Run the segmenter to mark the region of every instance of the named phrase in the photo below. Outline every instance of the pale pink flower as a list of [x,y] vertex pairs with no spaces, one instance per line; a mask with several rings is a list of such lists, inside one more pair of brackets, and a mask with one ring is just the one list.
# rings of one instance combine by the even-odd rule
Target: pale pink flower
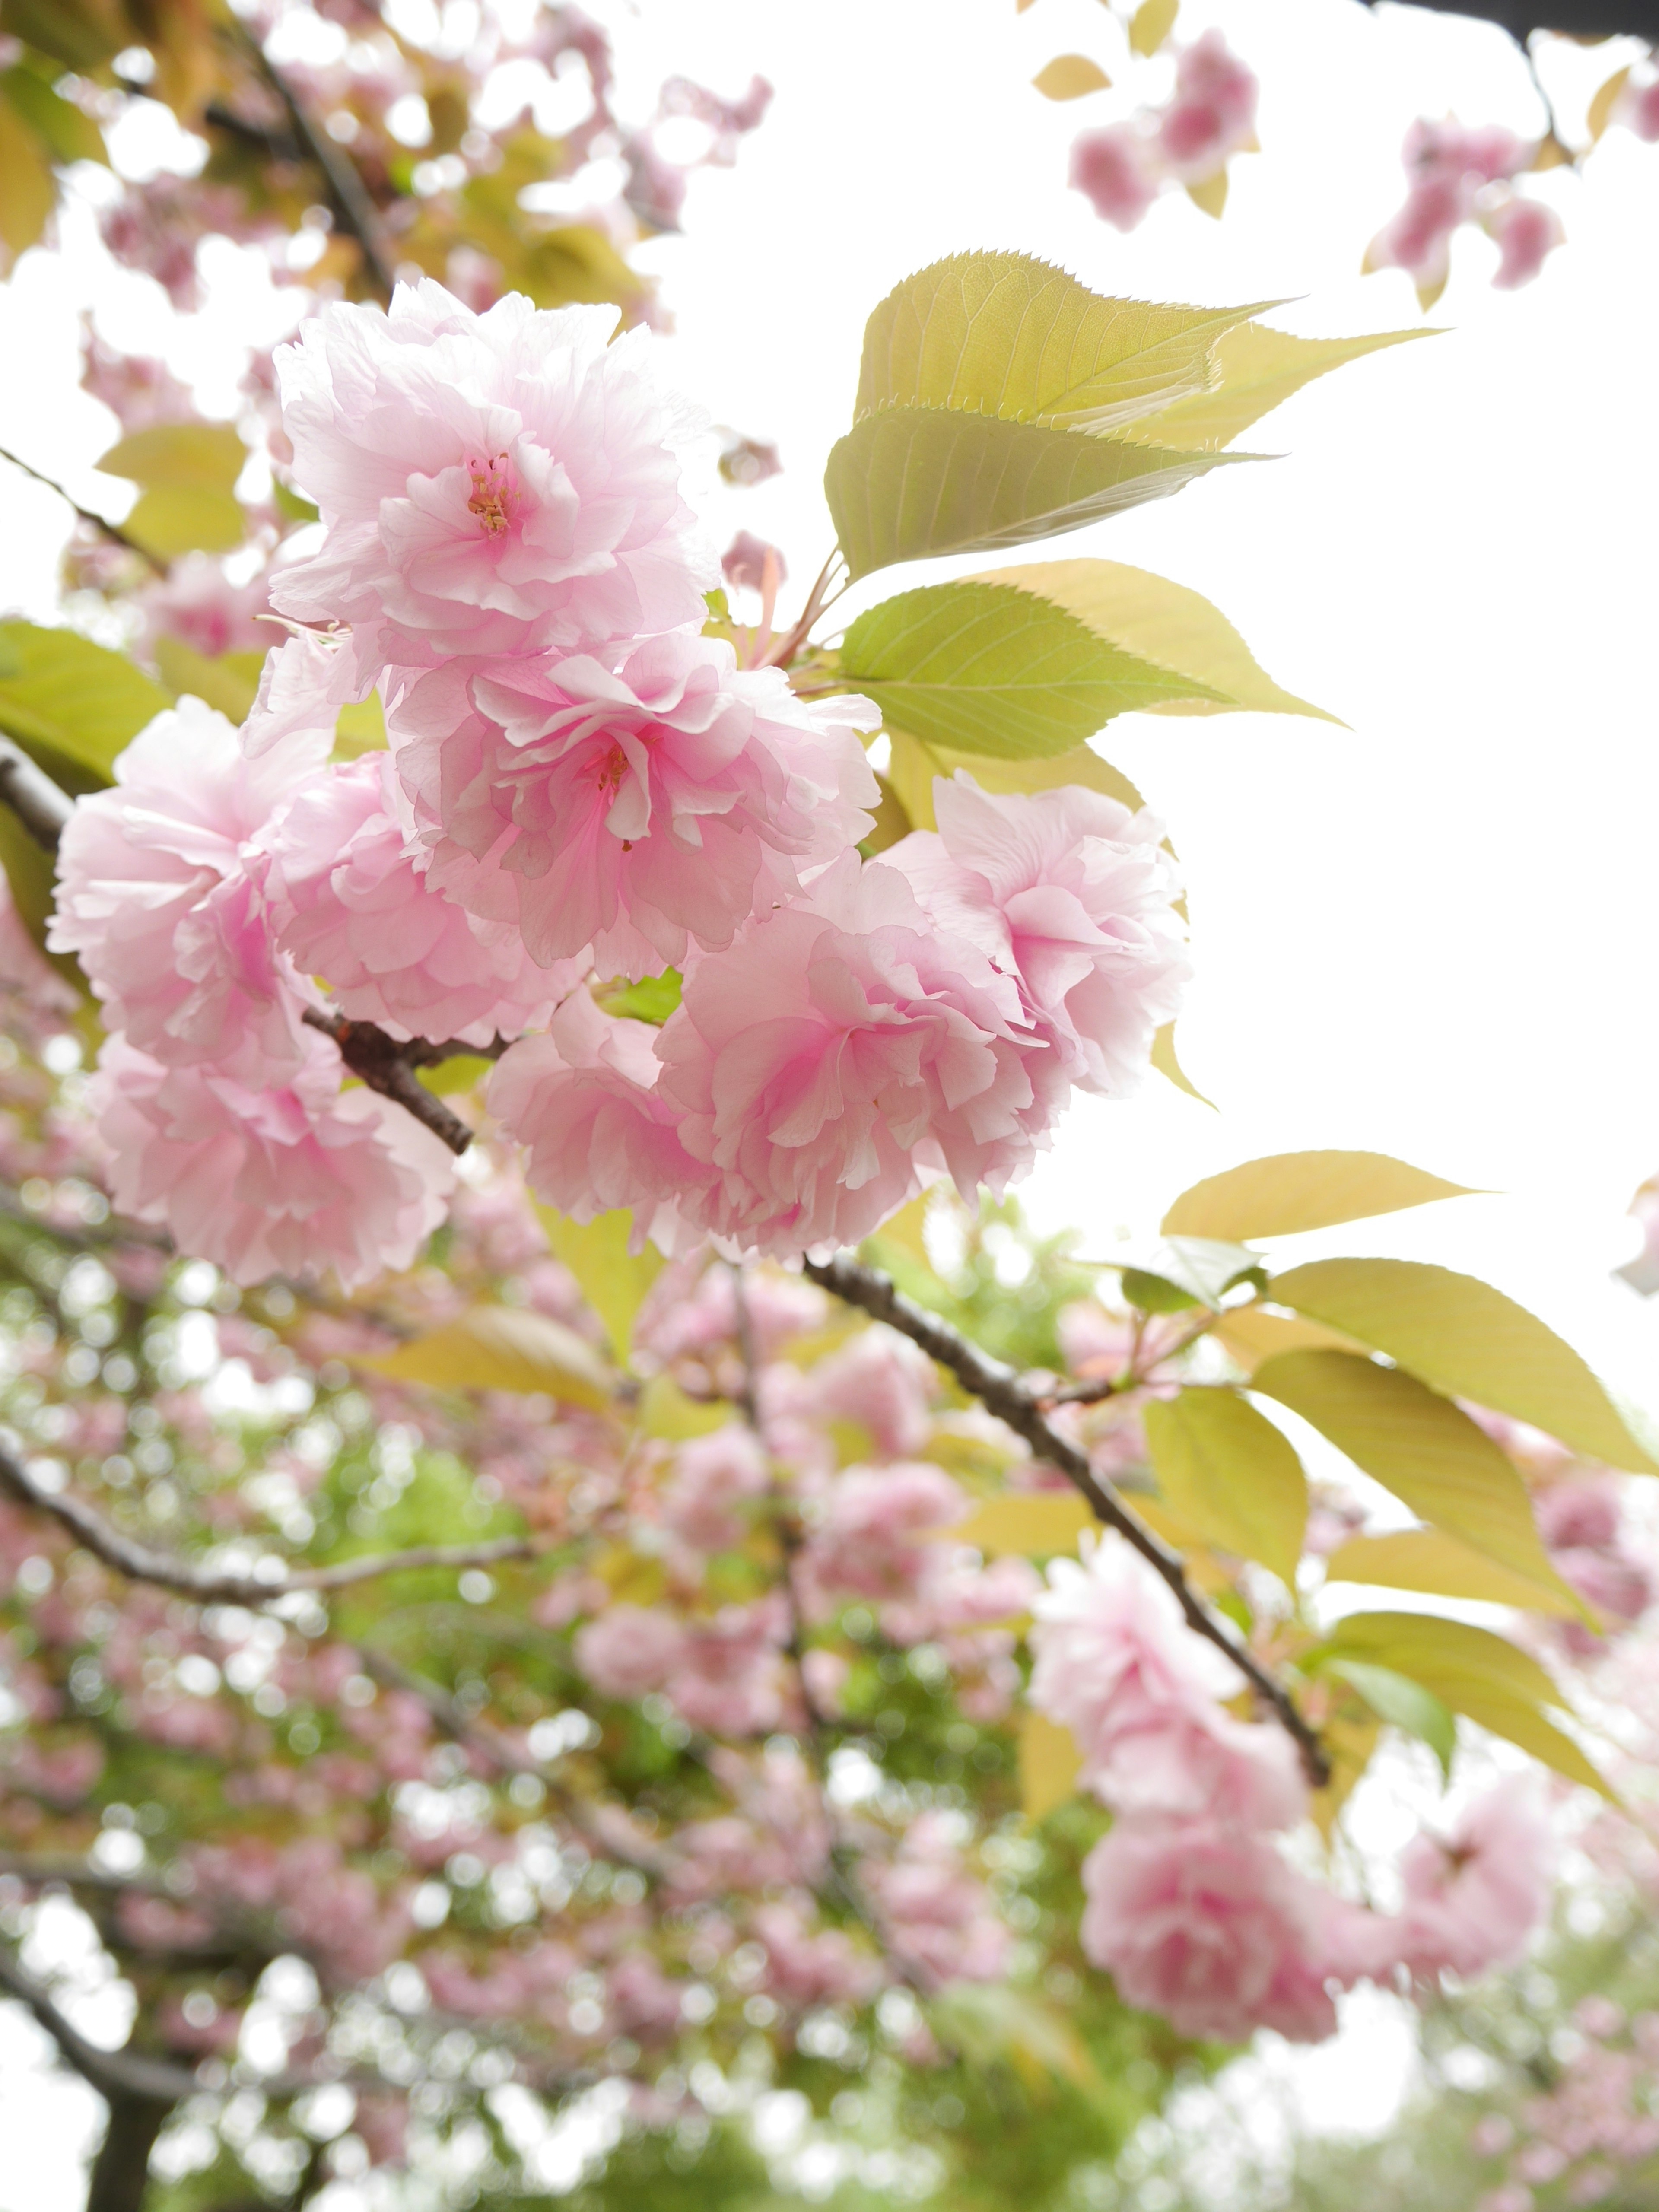
[[1659,142],[1659,77],[1651,77],[1644,82],[1627,80],[1614,101],[1610,119],[1632,130],[1637,137],[1647,143]]
[[938,1546],[932,1540],[964,1515],[969,1500],[943,1468],[924,1462],[874,1468],[852,1468],[836,1478],[830,1488],[821,1523],[812,1533],[802,1564],[813,1583],[821,1590],[870,1598],[899,1597],[910,1594]]
[[1221,31],[1212,28],[1178,53],[1175,95],[1158,121],[1158,145],[1164,170],[1179,182],[1201,183],[1221,167],[1231,155],[1253,143],[1260,84],[1252,71],[1231,51]]
[[1477,2202],[1476,2212],[1534,2212],[1535,2200],[1531,2190],[1520,2184],[1510,2182],[1483,2195]]
[[893,1949],[904,1960],[939,1979],[994,1980],[1006,1972],[1013,1940],[1011,1930],[995,1913],[985,1887],[963,1868],[949,1815],[926,1811],[912,1820],[892,1861],[866,1863],[865,1876],[890,1926]]
[[173,562],[167,575],[148,585],[135,598],[145,622],[140,645],[149,653],[158,637],[170,635],[211,659],[230,652],[262,653],[278,641],[280,631],[270,622],[259,620],[269,607],[268,578],[261,573],[243,585],[232,585],[220,561],[206,553],[187,552]]
[[453,1158],[438,1139],[400,1108],[365,1088],[342,1091],[343,1066],[333,1042],[309,1030],[300,1032],[301,1056],[273,1088],[250,1088],[227,1073],[198,1065],[169,1068],[112,1035],[100,1050],[93,1100],[101,1136],[111,1150],[110,1187],[117,1208],[137,1220],[163,1223],[181,1249],[212,1261],[239,1284],[253,1284],[276,1273],[313,1277],[331,1268],[351,1289],[387,1268],[405,1268],[442,1217],[453,1178]]
[[1610,1474],[1582,1474],[1540,1486],[1531,1492],[1534,1514],[1541,1540],[1552,1550],[1608,1549],[1618,1541],[1622,1517],[1620,1481]]
[[1514,289],[1534,280],[1539,275],[1547,254],[1565,241],[1565,228],[1555,210],[1537,200],[1514,194],[1484,216],[1484,228],[1500,246],[1500,265],[1492,282],[1498,289]]
[[431,888],[409,853],[396,816],[390,760],[384,752],[371,752],[308,783],[280,815],[270,836],[272,897],[280,915],[278,944],[301,971],[326,981],[339,1011],[351,1019],[374,1022],[398,1038],[456,1039],[480,1045],[546,1023],[559,999],[580,982],[587,965],[579,958],[546,969],[532,961],[511,924],[479,921]]
[[1401,153],[1410,185],[1405,205],[1370,245],[1365,262],[1368,268],[1400,267],[1413,277],[1420,292],[1431,294],[1444,283],[1449,270],[1450,238],[1460,224],[1474,216],[1483,189],[1513,177],[1530,163],[1536,146],[1498,126],[1468,129],[1449,118],[1440,124],[1420,118],[1410,127]]
[[686,1629],[669,1613],[658,1608],[624,1604],[613,1606],[577,1632],[574,1646],[577,1666],[603,1696],[633,1700],[668,1683],[684,1661]]
[[353,659],[343,634],[295,628],[268,654],[262,668],[255,702],[241,733],[242,748],[251,760],[297,740],[319,749],[319,758],[326,759],[333,744],[340,707],[356,695]]
[[939,1393],[939,1377],[932,1362],[909,1339],[881,1323],[860,1330],[850,1341],[813,1366],[810,1378],[816,1402],[823,1418],[855,1424],[868,1436],[870,1451],[886,1458],[908,1458],[920,1451],[932,1431],[932,1406]]
[[693,1726],[716,1735],[740,1736],[763,1734],[778,1726],[785,1717],[780,1654],[788,1634],[787,1607],[775,1590],[752,1606],[725,1606],[711,1619],[690,1626],[672,1678],[663,1685],[678,1712]]
[[617,313],[607,306],[538,311],[516,293],[477,315],[430,279],[396,289],[389,314],[354,304],[325,307],[278,356],[285,428],[295,447],[296,479],[317,501],[330,534],[323,551],[273,580],[275,605],[301,620],[351,623],[359,679],[368,684],[385,665],[428,668],[453,655],[564,652],[699,621],[719,568],[679,489],[683,459],[702,419],[658,391],[651,372],[649,333],[632,330],[610,343]]
[[265,884],[269,864],[264,840],[272,813],[326,757],[326,738],[297,730],[254,763],[246,759],[234,726],[197,699],[187,697],[152,720],[115,761],[115,787],[78,800],[59,846],[58,905],[48,939],[54,950],[77,953],[110,1018],[139,1048],[173,1066],[208,1062],[261,1081],[264,1070],[291,1067],[303,1056],[295,975],[275,955]]
[[884,1979],[880,1961],[856,1947],[848,1935],[838,1929],[809,1929],[799,1911],[789,1902],[760,1904],[752,1914],[750,1925],[768,1954],[763,1984],[777,2001],[790,2009],[834,2004],[863,2005],[873,1996]]
[[1088,197],[1098,216],[1125,233],[1137,227],[1163,188],[1157,143],[1129,121],[1120,121],[1083,133],[1073,143],[1068,184]]
[[797,700],[781,669],[739,670],[729,643],[684,632],[637,643],[613,667],[590,655],[480,667],[461,662],[422,680],[400,702],[392,726],[397,769],[411,798],[434,884],[483,915],[516,921],[532,957],[546,964],[591,948],[599,971],[639,976],[684,963],[689,947],[724,948],[750,912],[793,893],[799,876],[862,838],[878,793],[855,732],[874,726],[875,711],[860,699]]
[[15,992],[44,1013],[72,1013],[81,1001],[76,988],[46,959],[19,913],[9,885],[0,872],[0,988]]
[[766,1455],[752,1430],[734,1421],[707,1436],[692,1439],[680,1447],[662,1498],[663,1522],[682,1541],[697,1550],[711,1553],[741,1543],[749,1524],[743,1508],[766,1495],[770,1480]]
[[1071,786],[1033,795],[984,793],[964,770],[934,782],[937,833],[915,832],[884,855],[884,863],[905,874],[927,912],[1018,977],[1030,1022],[1079,1086],[1115,1097],[1135,1089],[1147,1071],[1155,1030],[1175,1017],[1189,968],[1174,903],[1180,889],[1156,822],[1102,794]]
[[1324,1893],[1291,1868],[1270,1843],[1220,1825],[1121,1820],[1085,1859],[1082,1876],[1087,1902],[1079,1927],[1083,1948],[1092,1962],[1111,1973],[1126,2002],[1164,2015],[1182,2034],[1241,2041],[1260,2025],[1270,2027],[1293,2041],[1316,2041],[1334,2032],[1336,2015],[1327,1983],[1346,1978],[1353,1964],[1346,1929],[1340,1930],[1333,1957]]
[[1466,1810],[1446,1840],[1422,1833],[1407,1846],[1400,1863],[1406,1899],[1401,1917],[1400,1949],[1412,1972],[1425,1978],[1446,1969],[1465,1976],[1512,1964],[1523,1954],[1528,1938],[1548,1910],[1553,1874],[1555,1845],[1541,1793],[1533,1775],[1509,1777]]
[[1118,1813],[1214,1818],[1242,1830],[1287,1827],[1305,1811],[1305,1788],[1292,1743],[1278,1726],[1237,1720],[1219,1702],[1242,1687],[1242,1679],[1225,1657],[1191,1632],[1182,1621],[1172,1595],[1117,1541],[1102,1541],[1084,1565],[1060,1559],[1048,1565],[1050,1589],[1036,1601],[1035,1662],[1029,1692],[1033,1705],[1072,1730],[1082,1756],[1081,1779]]
[[738,532],[721,558],[722,573],[728,584],[761,592],[766,587],[766,568],[769,555],[773,563],[772,585],[774,589],[787,579],[787,567],[779,549],[745,529]]

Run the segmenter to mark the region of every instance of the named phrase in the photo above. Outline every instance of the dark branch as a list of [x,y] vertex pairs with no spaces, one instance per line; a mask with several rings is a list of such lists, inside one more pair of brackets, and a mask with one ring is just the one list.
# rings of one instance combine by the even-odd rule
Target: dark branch
[[155,574],[165,576],[168,572],[168,563],[145,548],[120,526],[77,502],[63,486],[9,449],[0,446],[0,458],[62,498],[80,520],[144,561]]
[[1051,1427],[1038,1401],[1013,1370],[983,1353],[948,1324],[903,1297],[886,1277],[842,1254],[825,1262],[804,1261],[807,1276],[845,1301],[908,1335],[1029,1445],[1036,1455],[1064,1474],[1086,1500],[1097,1520],[1120,1534],[1148,1562],[1173,1592],[1190,1627],[1227,1655],[1296,1741],[1310,1778],[1318,1787],[1328,1778],[1328,1763],[1317,1735],[1297,1708],[1286,1690],[1242,1643],[1189,1584],[1181,1559],[1145,1526],[1094,1468],[1085,1452]]
[[1532,31],[1548,30],[1580,38],[1598,38],[1627,33],[1651,43],[1659,42],[1659,0],[1410,0],[1410,3],[1437,13],[1458,15],[1497,24],[1523,45]]
[[272,1576],[210,1570],[149,1547],[123,1534],[76,1496],[46,1490],[15,1456],[0,1447],[0,1484],[27,1505],[53,1518],[97,1559],[131,1579],[158,1586],[204,1603],[236,1604],[256,1609],[293,1594],[331,1592],[384,1576],[422,1568],[462,1569],[533,1557],[538,1547],[531,1538],[506,1537],[470,1545],[420,1547],[390,1553],[367,1556],[323,1567],[292,1570]]
[[185,2069],[127,2051],[107,2051],[92,2043],[68,2021],[45,1986],[26,1972],[7,1946],[0,1945],[0,1990],[21,2002],[56,2043],[65,2061],[114,2106],[126,2100],[169,2106],[196,2093],[199,2086],[193,2074]]
[[45,849],[54,854],[72,810],[72,802],[13,740],[0,735],[0,799],[11,808],[26,830]]
[[[465,1152],[472,1141],[472,1131],[442,1100],[420,1083],[413,1070],[416,1064],[430,1064],[432,1048],[401,1044],[374,1025],[307,1006],[302,1019],[337,1042],[346,1066],[369,1087],[403,1107],[457,1155]],[[462,1046],[457,1049],[468,1052],[477,1048]]]

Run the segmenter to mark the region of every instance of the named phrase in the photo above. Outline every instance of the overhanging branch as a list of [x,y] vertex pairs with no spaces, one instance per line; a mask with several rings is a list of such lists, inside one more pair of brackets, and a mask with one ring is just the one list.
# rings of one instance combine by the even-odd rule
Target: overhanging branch
[[1181,1559],[1142,1523],[1081,1449],[1052,1427],[1036,1398],[1011,1367],[988,1357],[947,1323],[903,1296],[885,1276],[842,1253],[827,1261],[805,1261],[805,1274],[837,1297],[906,1334],[1029,1445],[1035,1455],[1064,1474],[1087,1502],[1098,1522],[1121,1535],[1150,1565],[1173,1592],[1191,1629],[1226,1654],[1295,1741],[1310,1782],[1321,1787],[1329,1777],[1328,1762],[1319,1739],[1280,1682],[1250,1652],[1188,1583]]
[[[1622,34],[1632,35],[1652,43],[1659,42],[1659,0],[1401,0],[1437,13],[1457,15],[1495,23],[1522,44],[1534,30],[1552,31],[1578,38],[1597,38]],[[1366,0],[1366,4],[1376,5],[1378,0]]]

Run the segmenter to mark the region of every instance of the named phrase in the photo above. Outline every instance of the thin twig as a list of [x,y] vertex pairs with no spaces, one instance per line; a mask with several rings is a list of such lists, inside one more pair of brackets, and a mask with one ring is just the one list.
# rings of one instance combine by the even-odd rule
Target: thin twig
[[396,281],[380,214],[355,166],[343,148],[319,128],[254,34],[238,25],[240,40],[263,77],[282,101],[299,140],[323,173],[336,216],[359,246],[368,271],[384,303],[389,303]]
[[842,556],[837,546],[827,559],[812,585],[801,614],[794,625],[769,653],[766,665],[787,668],[829,602],[825,597],[833,572]]
[[335,1041],[346,1066],[369,1087],[404,1108],[458,1156],[467,1152],[474,1133],[441,1098],[421,1084],[414,1072],[415,1065],[431,1064],[431,1047],[404,1046],[374,1024],[307,1006],[302,1020]]
[[1064,1474],[1086,1500],[1098,1522],[1117,1532],[1151,1565],[1173,1592],[1191,1629],[1226,1654],[1297,1742],[1309,1778],[1318,1787],[1328,1778],[1329,1764],[1319,1739],[1284,1687],[1199,1595],[1188,1581],[1181,1559],[1139,1521],[1079,1448],[1059,1433],[1044,1417],[1040,1402],[1012,1369],[988,1357],[947,1323],[902,1295],[887,1277],[842,1253],[827,1261],[804,1261],[805,1274],[843,1300],[908,1335],[1029,1445],[1036,1455]]
[[258,1609],[291,1595],[329,1593],[385,1576],[424,1568],[463,1569],[534,1557],[538,1547],[532,1538],[505,1537],[471,1545],[418,1547],[391,1553],[369,1555],[322,1567],[291,1570],[269,1577],[244,1571],[212,1570],[148,1547],[122,1534],[71,1492],[53,1492],[44,1487],[13,1455],[0,1447],[0,1486],[10,1491],[20,1501],[56,1520],[94,1557],[131,1580],[158,1586],[203,1603],[234,1604]]
[[64,487],[8,448],[0,446],[0,460],[4,460],[63,499],[81,521],[93,527],[112,542],[142,558],[155,574],[164,576],[168,573],[168,563],[147,549],[119,526],[78,503]]

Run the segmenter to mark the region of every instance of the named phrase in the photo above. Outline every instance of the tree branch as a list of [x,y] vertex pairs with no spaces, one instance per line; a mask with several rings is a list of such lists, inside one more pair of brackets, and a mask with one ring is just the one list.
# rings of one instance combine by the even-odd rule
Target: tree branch
[[62,485],[7,448],[0,446],[0,460],[4,460],[63,499],[80,520],[90,526],[112,542],[142,558],[156,574],[163,576],[168,574],[169,564],[141,544],[119,526],[78,503]]
[[0,735],[0,799],[10,807],[31,837],[46,851],[54,853],[72,811],[72,802],[14,740]]
[[1081,1449],[1054,1430],[1045,1418],[1039,1401],[1012,1368],[986,1355],[944,1321],[906,1298],[886,1277],[842,1253],[827,1261],[804,1261],[805,1273],[837,1297],[906,1334],[1026,1443],[1036,1455],[1066,1475],[1088,1503],[1097,1519],[1124,1538],[1170,1586],[1191,1629],[1224,1653],[1293,1737],[1311,1783],[1319,1787],[1328,1778],[1329,1765],[1317,1735],[1301,1714],[1284,1686],[1237,1638],[1188,1582],[1181,1559],[1139,1520]]
[[152,1549],[123,1534],[75,1495],[47,1491],[11,1453],[0,1447],[0,1485],[27,1505],[53,1518],[98,1560],[132,1580],[162,1587],[202,1603],[238,1604],[256,1610],[283,1597],[303,1593],[325,1594],[387,1575],[423,1568],[461,1569],[535,1557],[538,1547],[531,1538],[505,1537],[471,1545],[418,1547],[395,1553],[365,1556],[323,1567],[294,1570],[269,1577],[246,1572],[215,1571]]
[[[1409,0],[1409,3],[1438,13],[1459,15],[1494,23],[1522,44],[1532,31],[1548,30],[1578,38],[1597,38],[1628,33],[1652,43],[1659,42],[1659,0]],[[1376,0],[1366,0],[1366,5],[1376,5]]]
[[9,1947],[0,1943],[0,1990],[21,2001],[57,2045],[65,2061],[114,2106],[124,2100],[138,2100],[168,2106],[197,2093],[199,2086],[193,2072],[127,2051],[107,2051],[90,2042],[67,2021],[45,1985],[26,1972]]
[[[436,1048],[420,1043],[405,1047],[374,1024],[307,1006],[301,1016],[305,1022],[335,1041],[346,1066],[370,1088],[403,1107],[457,1155],[464,1154],[471,1145],[473,1132],[441,1099],[420,1083],[413,1070],[416,1065],[432,1065]],[[472,1051],[477,1048],[459,1045],[456,1051]]]

